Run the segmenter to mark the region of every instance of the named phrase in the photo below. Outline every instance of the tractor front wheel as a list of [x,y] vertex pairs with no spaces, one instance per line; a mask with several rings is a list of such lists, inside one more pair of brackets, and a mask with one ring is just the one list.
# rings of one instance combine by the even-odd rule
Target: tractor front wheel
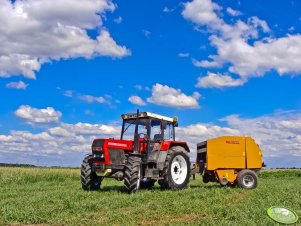
[[92,171],[92,155],[89,155],[85,157],[81,166],[81,181],[83,190],[96,190],[100,189],[100,186],[103,179],[103,177],[101,177],[97,176],[95,172]]
[[163,175],[164,179],[159,181],[160,186],[163,188],[168,188],[174,190],[182,189],[186,187],[187,187],[188,183],[189,183],[190,171],[190,161],[187,153],[184,148],[180,147],[175,147],[171,150],[170,150],[167,156],[165,167],[163,171]]
[[140,187],[141,178],[142,172],[141,162],[141,158],[140,158],[136,156],[130,156],[125,167],[124,184],[127,191],[131,194],[131,193],[135,193]]
[[251,170],[246,169],[241,171],[240,171],[237,176],[237,183],[239,187],[246,189],[252,189],[256,188],[258,184],[258,180],[257,176],[255,172]]

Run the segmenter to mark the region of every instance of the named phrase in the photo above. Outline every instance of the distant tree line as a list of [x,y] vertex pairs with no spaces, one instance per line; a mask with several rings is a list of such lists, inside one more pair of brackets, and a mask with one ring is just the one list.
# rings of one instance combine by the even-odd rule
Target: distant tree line
[[21,164],[7,163],[0,163],[0,167],[37,167],[35,165],[27,164]]
[[0,163],[0,167],[21,167],[28,168],[26,167],[31,168],[31,167],[46,168],[58,168],[73,169],[79,169],[79,167],[70,167],[54,166],[38,166],[29,164],[25,164],[9,163]]

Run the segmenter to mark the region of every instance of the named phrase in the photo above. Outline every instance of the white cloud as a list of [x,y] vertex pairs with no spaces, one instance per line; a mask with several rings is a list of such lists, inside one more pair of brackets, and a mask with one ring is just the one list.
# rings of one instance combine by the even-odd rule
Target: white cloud
[[70,90],[66,90],[63,94],[64,96],[69,97],[73,97],[74,93],[74,91]]
[[115,17],[114,22],[118,24],[122,23],[123,20],[121,16],[120,16],[116,18]]
[[176,9],[168,8],[166,5],[163,9],[163,12],[166,13],[170,13],[174,11]]
[[50,128],[48,131],[50,135],[61,137],[69,137],[74,135],[74,133],[63,128],[59,127],[52,127],[54,128]]
[[222,8],[217,4],[214,3],[210,0],[193,0],[193,1],[185,3],[184,4],[184,10],[181,14],[185,17],[184,18],[192,21],[197,24],[204,25],[211,25],[220,26],[223,22],[218,16],[216,12],[220,10]]
[[[192,151],[191,157],[195,154],[196,144],[202,141],[220,136],[232,135],[239,136],[252,136],[262,149],[264,158],[271,157],[278,157],[284,159],[291,159],[297,157],[301,158],[301,114],[297,112],[280,112],[274,114],[261,116],[252,118],[244,118],[237,115],[230,115],[220,120],[226,125],[222,126],[211,123],[197,123],[176,128],[176,134],[177,140],[187,141]],[[61,123],[57,126],[49,128],[37,133],[26,131],[11,131],[7,134],[0,134],[0,153],[26,153],[29,159],[33,156],[37,156],[42,155],[46,156],[61,155],[65,153],[89,153],[92,140],[95,138],[106,138],[113,137],[118,139],[120,135],[121,126],[106,124],[94,124],[79,122],[75,124]],[[129,139],[133,139],[130,135]]]
[[[232,24],[226,23],[221,17],[219,13],[222,9],[220,6],[210,0],[195,0],[185,4],[185,8],[182,14],[186,19],[190,20],[200,26],[207,26],[208,30],[211,34],[210,39],[211,44],[217,49],[217,55],[210,55],[208,60],[195,61],[194,64],[200,67],[221,67],[227,64],[229,72],[237,74],[241,77],[243,81],[247,81],[250,77],[259,76],[264,76],[264,74],[272,70],[276,70],[280,75],[289,74],[301,74],[301,68],[300,62],[301,56],[301,36],[297,34],[284,37],[274,38],[264,35],[271,31],[267,23],[255,16],[248,18],[247,23],[239,20]],[[259,36],[264,37],[259,39]]]
[[243,14],[239,11],[235,10],[230,7],[226,7],[228,8],[226,9],[228,14],[230,14],[232,16],[239,16]]
[[242,77],[247,78],[251,76],[262,76],[267,72],[274,69],[281,75],[293,73],[301,73],[301,65],[298,63],[301,58],[301,35],[293,35],[291,36],[275,39],[270,39],[266,42],[256,41],[253,46],[252,46],[242,39],[235,39],[227,41],[216,37],[212,41],[217,48],[219,53],[219,55],[212,57],[214,62],[221,65],[225,63],[230,63],[229,71],[238,74]]
[[206,76],[202,76],[198,78],[198,83],[197,81],[196,87],[203,88],[214,88],[233,87],[240,86],[244,84],[244,81],[241,79],[233,79],[231,76],[227,75],[217,74],[209,72],[208,72]]
[[60,126],[51,128],[45,131],[38,133],[34,133],[27,131],[12,131],[7,135],[0,134],[0,152],[11,152],[26,153],[32,155],[59,155],[72,152],[89,153],[92,140],[97,137],[102,138],[114,137],[118,139],[120,132],[120,126],[107,125],[83,123],[69,124],[65,123],[61,123]]
[[188,53],[179,53],[178,56],[181,57],[185,58],[190,56],[190,54]]
[[30,106],[26,105],[21,105],[17,111],[16,110],[15,115],[26,122],[30,124],[36,124],[43,123],[41,124],[50,123],[55,123],[59,122],[60,118],[61,118],[62,114],[61,112],[57,111],[53,108],[52,107],[48,107],[44,109],[40,109],[34,108]]
[[21,89],[25,90],[27,88],[28,84],[27,84],[22,81],[17,81],[19,82],[11,82],[6,84],[7,89],[8,88],[17,89]]
[[[192,156],[195,156],[196,144],[205,140],[221,136],[250,136],[254,138],[262,150],[264,159],[271,157],[277,157],[285,159],[291,159],[297,157],[301,158],[301,113],[281,112],[270,115],[251,118],[243,118],[237,115],[230,115],[220,120],[227,124],[223,127],[218,125],[205,123],[198,123],[186,126],[180,127],[176,129],[176,135],[180,141],[187,141],[192,151]],[[277,166],[281,165],[281,163],[273,163]]]
[[138,84],[136,86],[135,84],[135,89],[139,90],[139,91],[143,89],[143,86]]
[[103,96],[96,96],[84,94],[78,93],[75,91],[71,90],[67,90],[63,92],[63,94],[64,96],[72,98],[76,98],[85,102],[90,103],[95,103],[107,104],[111,105],[112,96],[106,94]]
[[240,131],[243,135],[249,135],[255,138],[263,150],[265,155],[270,157],[281,156],[285,157],[290,156],[301,156],[301,142],[300,138],[301,130],[301,113],[279,113],[275,114],[266,116],[262,116],[255,118],[242,118],[236,115],[231,115],[223,119],[230,127]]
[[120,127],[118,126],[109,125],[97,124],[93,124],[78,122],[80,123],[73,124],[61,123],[61,127],[66,130],[68,131],[72,131],[74,133],[78,135],[96,135],[100,134],[109,135],[119,135],[120,133]]
[[129,50],[124,46],[119,46],[111,37],[108,31],[106,30],[102,30],[97,38],[98,44],[96,47],[96,51],[99,55],[104,56],[110,56],[120,58],[129,55],[131,55],[131,51]]
[[152,91],[152,96],[146,100],[148,101],[146,102],[152,103],[158,105],[174,107],[181,108],[198,108],[200,107],[198,101],[201,95],[197,92],[194,92],[192,96],[189,96],[183,93],[180,89],[176,89],[168,86],[157,83],[153,86]]
[[151,34],[151,32],[149,30],[143,29],[142,32],[145,37],[149,38]]
[[[76,0],[64,0],[60,1],[44,0],[17,0],[13,2],[8,0],[0,0],[0,21],[1,25],[0,34],[3,38],[0,44],[0,77],[9,77],[15,75],[23,75],[28,78],[35,79],[35,72],[40,70],[41,64],[54,60],[66,59],[80,57],[89,58],[99,56],[107,56],[117,58],[126,56],[131,53],[126,47],[117,45],[115,41],[111,38],[110,33],[102,26],[102,18],[105,12],[112,11],[117,7],[109,0],[86,0],[84,4]],[[88,36],[87,31],[91,29],[96,29],[100,31],[99,35],[94,39]]]
[[78,95],[78,97],[79,99],[84,101],[88,103],[98,102],[99,103],[106,103],[106,99],[104,97],[100,96],[98,97],[90,95],[80,95],[82,94]]
[[130,96],[128,99],[128,101],[135,105],[142,106],[146,105],[145,101],[141,100],[143,99],[138,96],[132,95],[134,96]]

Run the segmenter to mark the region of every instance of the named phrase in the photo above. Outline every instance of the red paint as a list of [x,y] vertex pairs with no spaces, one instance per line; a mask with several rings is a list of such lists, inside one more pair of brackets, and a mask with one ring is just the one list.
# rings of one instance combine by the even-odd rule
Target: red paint
[[[104,156],[105,158],[105,162],[95,162],[101,164],[107,164],[105,165],[111,164],[110,159],[109,153],[108,149],[121,149],[125,151],[126,152],[132,152],[134,147],[134,141],[132,140],[118,140],[111,138],[104,140],[103,149]],[[161,144],[161,150],[165,151],[169,150],[171,146],[183,146],[186,150],[190,151],[186,142],[174,141],[162,141]],[[140,138],[139,141],[139,147],[138,149],[140,153],[144,153],[147,152],[147,143],[143,140],[145,139]]]

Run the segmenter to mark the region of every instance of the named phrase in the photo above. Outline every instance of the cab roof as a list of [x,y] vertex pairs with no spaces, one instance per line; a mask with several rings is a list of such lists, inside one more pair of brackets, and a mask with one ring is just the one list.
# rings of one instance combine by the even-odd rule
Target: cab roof
[[[174,118],[164,116],[157,114],[149,112],[139,112],[139,118],[152,118],[160,120],[162,120],[173,123],[173,122],[177,122],[178,121],[177,117],[172,117]],[[121,116],[123,120],[128,119],[135,119],[137,117],[137,113],[131,113],[127,114],[122,114]]]

